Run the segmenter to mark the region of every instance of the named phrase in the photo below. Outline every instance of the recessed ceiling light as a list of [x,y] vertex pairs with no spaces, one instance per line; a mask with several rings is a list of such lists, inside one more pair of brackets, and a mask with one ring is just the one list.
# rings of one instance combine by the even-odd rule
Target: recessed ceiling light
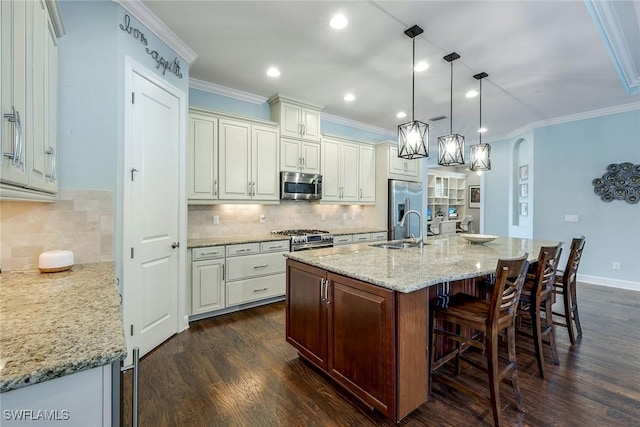
[[478,96],[479,93],[475,90],[471,90],[467,92],[465,96],[468,98],[472,98]]
[[355,99],[355,95],[351,93],[347,93],[344,97],[344,100],[348,102],[354,101]]
[[429,68],[429,64],[428,63],[424,61],[420,61],[415,65],[414,70],[417,72],[421,72],[426,70]]
[[276,77],[280,76],[280,71],[275,67],[271,67],[267,70],[266,74],[271,77]]
[[478,129],[478,132],[481,133],[485,133],[487,130],[487,128],[481,127],[482,128]]
[[400,112],[398,112],[396,116],[398,118],[404,118],[406,117],[406,113],[402,111]]
[[337,29],[337,30],[345,28],[348,24],[348,20],[347,19],[344,15],[340,14],[335,14],[330,21],[330,25],[333,29]]

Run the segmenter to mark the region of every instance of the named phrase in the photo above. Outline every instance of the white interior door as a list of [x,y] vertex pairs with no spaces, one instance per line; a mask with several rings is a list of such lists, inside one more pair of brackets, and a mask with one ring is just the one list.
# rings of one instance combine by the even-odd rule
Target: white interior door
[[179,189],[180,167],[179,157],[180,125],[180,98],[134,70],[130,70],[128,83],[130,90],[126,113],[128,118],[125,128],[127,139],[125,144],[124,217],[124,281],[123,286],[125,331],[128,341],[128,349],[139,347],[142,356],[178,331],[178,273],[179,250],[176,245],[179,241],[180,193]]

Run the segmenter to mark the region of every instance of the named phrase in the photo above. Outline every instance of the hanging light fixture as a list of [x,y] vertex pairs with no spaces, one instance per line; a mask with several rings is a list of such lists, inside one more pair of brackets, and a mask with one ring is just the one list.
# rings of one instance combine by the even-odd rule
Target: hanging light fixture
[[480,119],[479,136],[479,143],[475,145],[470,146],[470,171],[478,171],[491,170],[491,165],[490,156],[491,146],[487,143],[482,144],[482,79],[488,77],[488,73],[482,72],[473,76],[475,79],[479,80],[479,84],[480,88],[479,93],[479,109],[480,113],[479,115]]
[[398,157],[409,159],[428,157],[428,134],[429,128],[428,124],[414,119],[415,99],[415,37],[423,33],[423,29],[416,25],[406,30],[404,33],[413,40],[412,87],[412,121],[398,126]]
[[455,166],[464,164],[464,151],[465,141],[464,136],[458,134],[454,134],[452,130],[452,114],[453,82],[453,61],[460,58],[460,55],[455,52],[443,57],[444,60],[450,63],[450,134],[438,138],[439,153],[438,160],[438,164],[444,166]]

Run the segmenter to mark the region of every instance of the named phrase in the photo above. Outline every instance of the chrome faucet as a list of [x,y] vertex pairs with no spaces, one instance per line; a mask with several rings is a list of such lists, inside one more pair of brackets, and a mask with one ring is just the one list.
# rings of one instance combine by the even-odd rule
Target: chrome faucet
[[422,231],[423,224],[422,223],[422,218],[421,213],[415,210],[410,210],[405,213],[403,217],[400,221],[399,223],[400,227],[404,227],[404,224],[406,219],[409,215],[409,214],[413,213],[417,215],[419,220],[419,230],[420,234],[419,234],[418,238],[414,237],[412,233],[411,236],[415,244],[416,243],[421,249],[424,245]]

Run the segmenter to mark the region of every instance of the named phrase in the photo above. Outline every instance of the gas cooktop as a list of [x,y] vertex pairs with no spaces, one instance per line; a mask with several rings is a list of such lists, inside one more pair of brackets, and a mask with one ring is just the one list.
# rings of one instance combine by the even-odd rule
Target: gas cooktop
[[330,234],[329,231],[313,229],[294,229],[290,230],[276,230],[272,231],[272,234],[275,234],[289,236],[298,236],[311,235],[326,234]]

